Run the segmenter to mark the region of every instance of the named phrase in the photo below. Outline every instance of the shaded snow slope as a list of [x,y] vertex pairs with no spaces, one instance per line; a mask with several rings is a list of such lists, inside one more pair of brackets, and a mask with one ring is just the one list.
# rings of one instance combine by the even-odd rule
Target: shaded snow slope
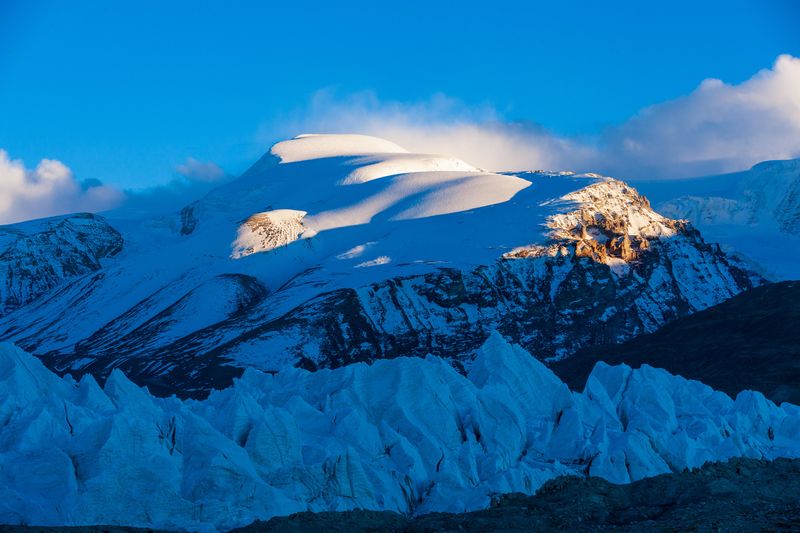
[[250,369],[229,389],[215,393],[203,402],[154,398],[115,371],[102,389],[88,376],[78,383],[55,376],[33,357],[7,344],[0,345],[0,524],[116,524],[190,530],[223,530],[274,516],[306,510],[385,509],[412,514],[440,511],[458,512],[486,507],[493,492],[533,492],[547,480],[563,473],[599,476],[617,484],[736,456],[767,458],[800,455],[800,408],[787,404],[778,407],[758,393],[742,392],[735,400],[704,385],[646,366],[639,370],[597,364],[582,394],[573,393],[529,353],[494,334],[480,350],[470,373],[465,378],[440,358],[403,358],[312,373],[294,368],[271,376]]
[[[316,135],[281,142],[238,179],[216,189],[170,218],[112,220],[126,246],[100,269],[78,275],[0,319],[0,339],[13,341],[61,372],[91,372],[101,381],[119,367],[138,383],[186,395],[202,395],[213,387],[224,387],[246,365],[269,371],[293,365],[313,369],[403,355],[448,357],[464,371],[491,330],[498,329],[543,360],[565,358],[583,346],[623,340],[719,302],[761,281],[713,246],[708,246],[692,227],[657,214],[637,191],[621,182],[601,176],[543,172],[491,173],[448,156],[409,153],[387,141],[356,135]],[[195,295],[209,289],[219,296],[204,305]],[[51,247],[36,253],[56,255]],[[103,243],[103,231],[92,237]]]
[[654,203],[659,211],[667,216],[688,220],[702,231],[708,240],[721,243],[727,251],[739,254],[758,264],[763,272],[772,279],[800,279],[800,159],[780,161],[769,161],[757,164],[748,171],[711,177],[653,182],[642,181],[635,183]]

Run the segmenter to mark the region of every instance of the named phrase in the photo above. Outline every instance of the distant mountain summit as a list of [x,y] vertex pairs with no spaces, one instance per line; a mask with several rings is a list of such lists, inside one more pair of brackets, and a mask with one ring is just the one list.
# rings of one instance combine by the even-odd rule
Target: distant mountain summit
[[653,200],[659,212],[670,217],[688,220],[711,240],[721,243],[729,252],[738,254],[752,262],[770,279],[800,279],[800,159],[762,162],[745,171],[725,175],[675,180],[645,181],[635,184]]
[[[34,353],[59,373],[93,374],[102,380],[116,367],[156,392],[198,397],[227,384],[247,366],[274,372],[293,365],[313,370],[402,355],[447,357],[458,369],[469,370],[476,350],[495,329],[543,360],[562,359],[585,347],[624,340],[720,302],[763,280],[703,238],[690,224],[660,216],[636,190],[622,182],[597,175],[547,172],[493,173],[448,156],[410,153],[389,141],[358,135],[306,135],[278,143],[243,175],[169,217],[132,220],[92,217],[93,225],[54,234],[49,225],[5,226],[7,251],[0,256],[10,293],[27,295],[6,306],[0,322],[0,337]],[[41,284],[41,271],[57,273]]]

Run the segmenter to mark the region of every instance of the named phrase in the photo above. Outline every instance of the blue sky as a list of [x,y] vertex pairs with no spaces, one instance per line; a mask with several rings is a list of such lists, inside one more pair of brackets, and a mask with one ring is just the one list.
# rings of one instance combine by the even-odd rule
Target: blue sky
[[241,172],[279,135],[291,133],[294,125],[314,125],[312,101],[321,89],[342,107],[354,93],[369,91],[372,99],[409,105],[445,95],[457,103],[455,110],[491,109],[494,121],[535,123],[553,134],[573,139],[596,135],[627,120],[645,107],[692,93],[704,78],[714,77],[738,85],[772,64],[781,53],[800,57],[800,3],[787,0],[703,2],[288,2],[80,2],[0,0],[0,148],[32,167],[42,158],[59,159],[80,179],[96,179],[121,187],[151,186],[173,178],[187,158],[215,162],[231,173]]

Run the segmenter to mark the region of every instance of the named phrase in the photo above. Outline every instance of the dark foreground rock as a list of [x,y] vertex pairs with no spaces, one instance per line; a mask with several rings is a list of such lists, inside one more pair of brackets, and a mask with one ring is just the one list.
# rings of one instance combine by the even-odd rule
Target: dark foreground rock
[[25,526],[7,526],[0,525],[0,530],[4,533],[168,533],[158,530],[120,526],[88,526],[66,527],[47,527]]
[[[438,513],[409,518],[395,513],[363,510],[325,513],[302,513],[255,523],[234,531],[238,533],[271,532],[457,532],[604,531],[627,532],[654,531],[800,531],[800,459],[779,459],[772,462],[752,459],[733,459],[729,462],[709,464],[699,469],[645,479],[626,485],[614,485],[600,478],[560,477],[547,483],[533,496],[514,494],[499,496],[489,509],[470,513],[456,514]],[[106,526],[59,528],[0,526],[0,531],[18,533],[131,533],[151,530]]]

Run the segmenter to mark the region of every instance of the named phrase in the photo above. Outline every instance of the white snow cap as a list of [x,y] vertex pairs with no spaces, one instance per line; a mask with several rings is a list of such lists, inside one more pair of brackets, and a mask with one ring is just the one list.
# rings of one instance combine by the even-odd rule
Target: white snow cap
[[389,141],[371,136],[355,134],[303,134],[292,139],[276,143],[269,152],[279,158],[282,163],[286,163],[332,157],[396,153],[404,153],[408,151]]

